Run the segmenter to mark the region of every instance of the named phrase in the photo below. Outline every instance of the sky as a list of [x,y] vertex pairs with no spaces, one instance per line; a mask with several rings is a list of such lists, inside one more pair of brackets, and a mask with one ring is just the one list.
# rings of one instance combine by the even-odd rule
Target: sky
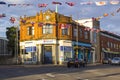
[[[73,20],[82,19],[90,18],[95,17],[103,16],[104,13],[108,13],[109,15],[106,17],[102,17],[104,18],[100,19],[100,25],[101,29],[106,30],[110,32],[114,32],[116,34],[120,35],[120,12],[117,13],[116,10],[118,10],[120,8],[120,4],[115,5],[109,4],[110,0],[0,0],[1,1],[3,1],[7,3],[6,5],[1,5],[0,3],[0,14],[6,13],[6,17],[0,18],[0,37],[6,37],[5,31],[6,33],[6,27],[17,26],[18,26],[19,21],[19,17],[22,16],[26,15],[27,16],[32,16],[36,15],[37,12],[40,12],[40,10],[44,11],[49,9],[54,10],[55,10],[55,5],[51,3],[54,1],[57,2],[61,2],[62,4],[63,5],[58,5],[58,13],[68,16],[70,16],[72,15]],[[94,3],[96,2],[98,1],[98,2],[102,1],[106,1],[106,5],[102,6],[98,6]],[[34,5],[26,6],[20,5],[12,6],[8,7],[8,4],[32,4]],[[10,17],[15,17],[17,20],[14,24],[10,23]],[[38,7],[38,4],[43,4],[41,3],[48,4],[47,7],[41,8]],[[70,6],[65,3],[66,2],[74,2],[75,5],[74,6]],[[92,4],[88,5],[87,4],[83,5],[80,3],[85,3],[90,2],[88,1],[93,2]],[[114,13],[114,16],[110,14],[113,13]]]

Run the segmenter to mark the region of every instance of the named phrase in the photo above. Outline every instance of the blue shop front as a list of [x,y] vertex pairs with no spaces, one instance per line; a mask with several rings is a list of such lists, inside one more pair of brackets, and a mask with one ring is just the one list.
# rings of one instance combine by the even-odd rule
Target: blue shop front
[[76,42],[74,41],[72,45],[74,46],[73,50],[74,48],[73,52],[74,54],[74,58],[83,59],[85,59],[86,58],[88,62],[89,63],[93,61],[93,54],[91,52],[91,44],[90,43]]

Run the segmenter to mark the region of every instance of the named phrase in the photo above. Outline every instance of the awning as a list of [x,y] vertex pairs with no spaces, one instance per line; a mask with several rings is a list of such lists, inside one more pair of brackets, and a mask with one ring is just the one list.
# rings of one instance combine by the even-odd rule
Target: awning
[[120,52],[108,51],[104,49],[103,51],[107,53],[114,54],[120,54]]

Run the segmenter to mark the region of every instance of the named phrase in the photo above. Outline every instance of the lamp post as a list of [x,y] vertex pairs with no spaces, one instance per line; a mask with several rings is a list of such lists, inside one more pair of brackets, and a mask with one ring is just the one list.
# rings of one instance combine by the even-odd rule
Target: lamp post
[[[15,41],[15,56],[16,64],[18,64],[18,26],[16,26],[15,29],[15,36],[16,34]],[[14,17],[11,17],[10,20],[10,22],[14,24],[16,20]]]

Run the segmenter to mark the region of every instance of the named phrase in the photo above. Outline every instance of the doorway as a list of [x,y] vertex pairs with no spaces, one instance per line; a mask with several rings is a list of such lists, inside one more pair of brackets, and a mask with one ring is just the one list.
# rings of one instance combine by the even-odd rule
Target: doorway
[[52,46],[44,46],[44,64],[52,64]]

